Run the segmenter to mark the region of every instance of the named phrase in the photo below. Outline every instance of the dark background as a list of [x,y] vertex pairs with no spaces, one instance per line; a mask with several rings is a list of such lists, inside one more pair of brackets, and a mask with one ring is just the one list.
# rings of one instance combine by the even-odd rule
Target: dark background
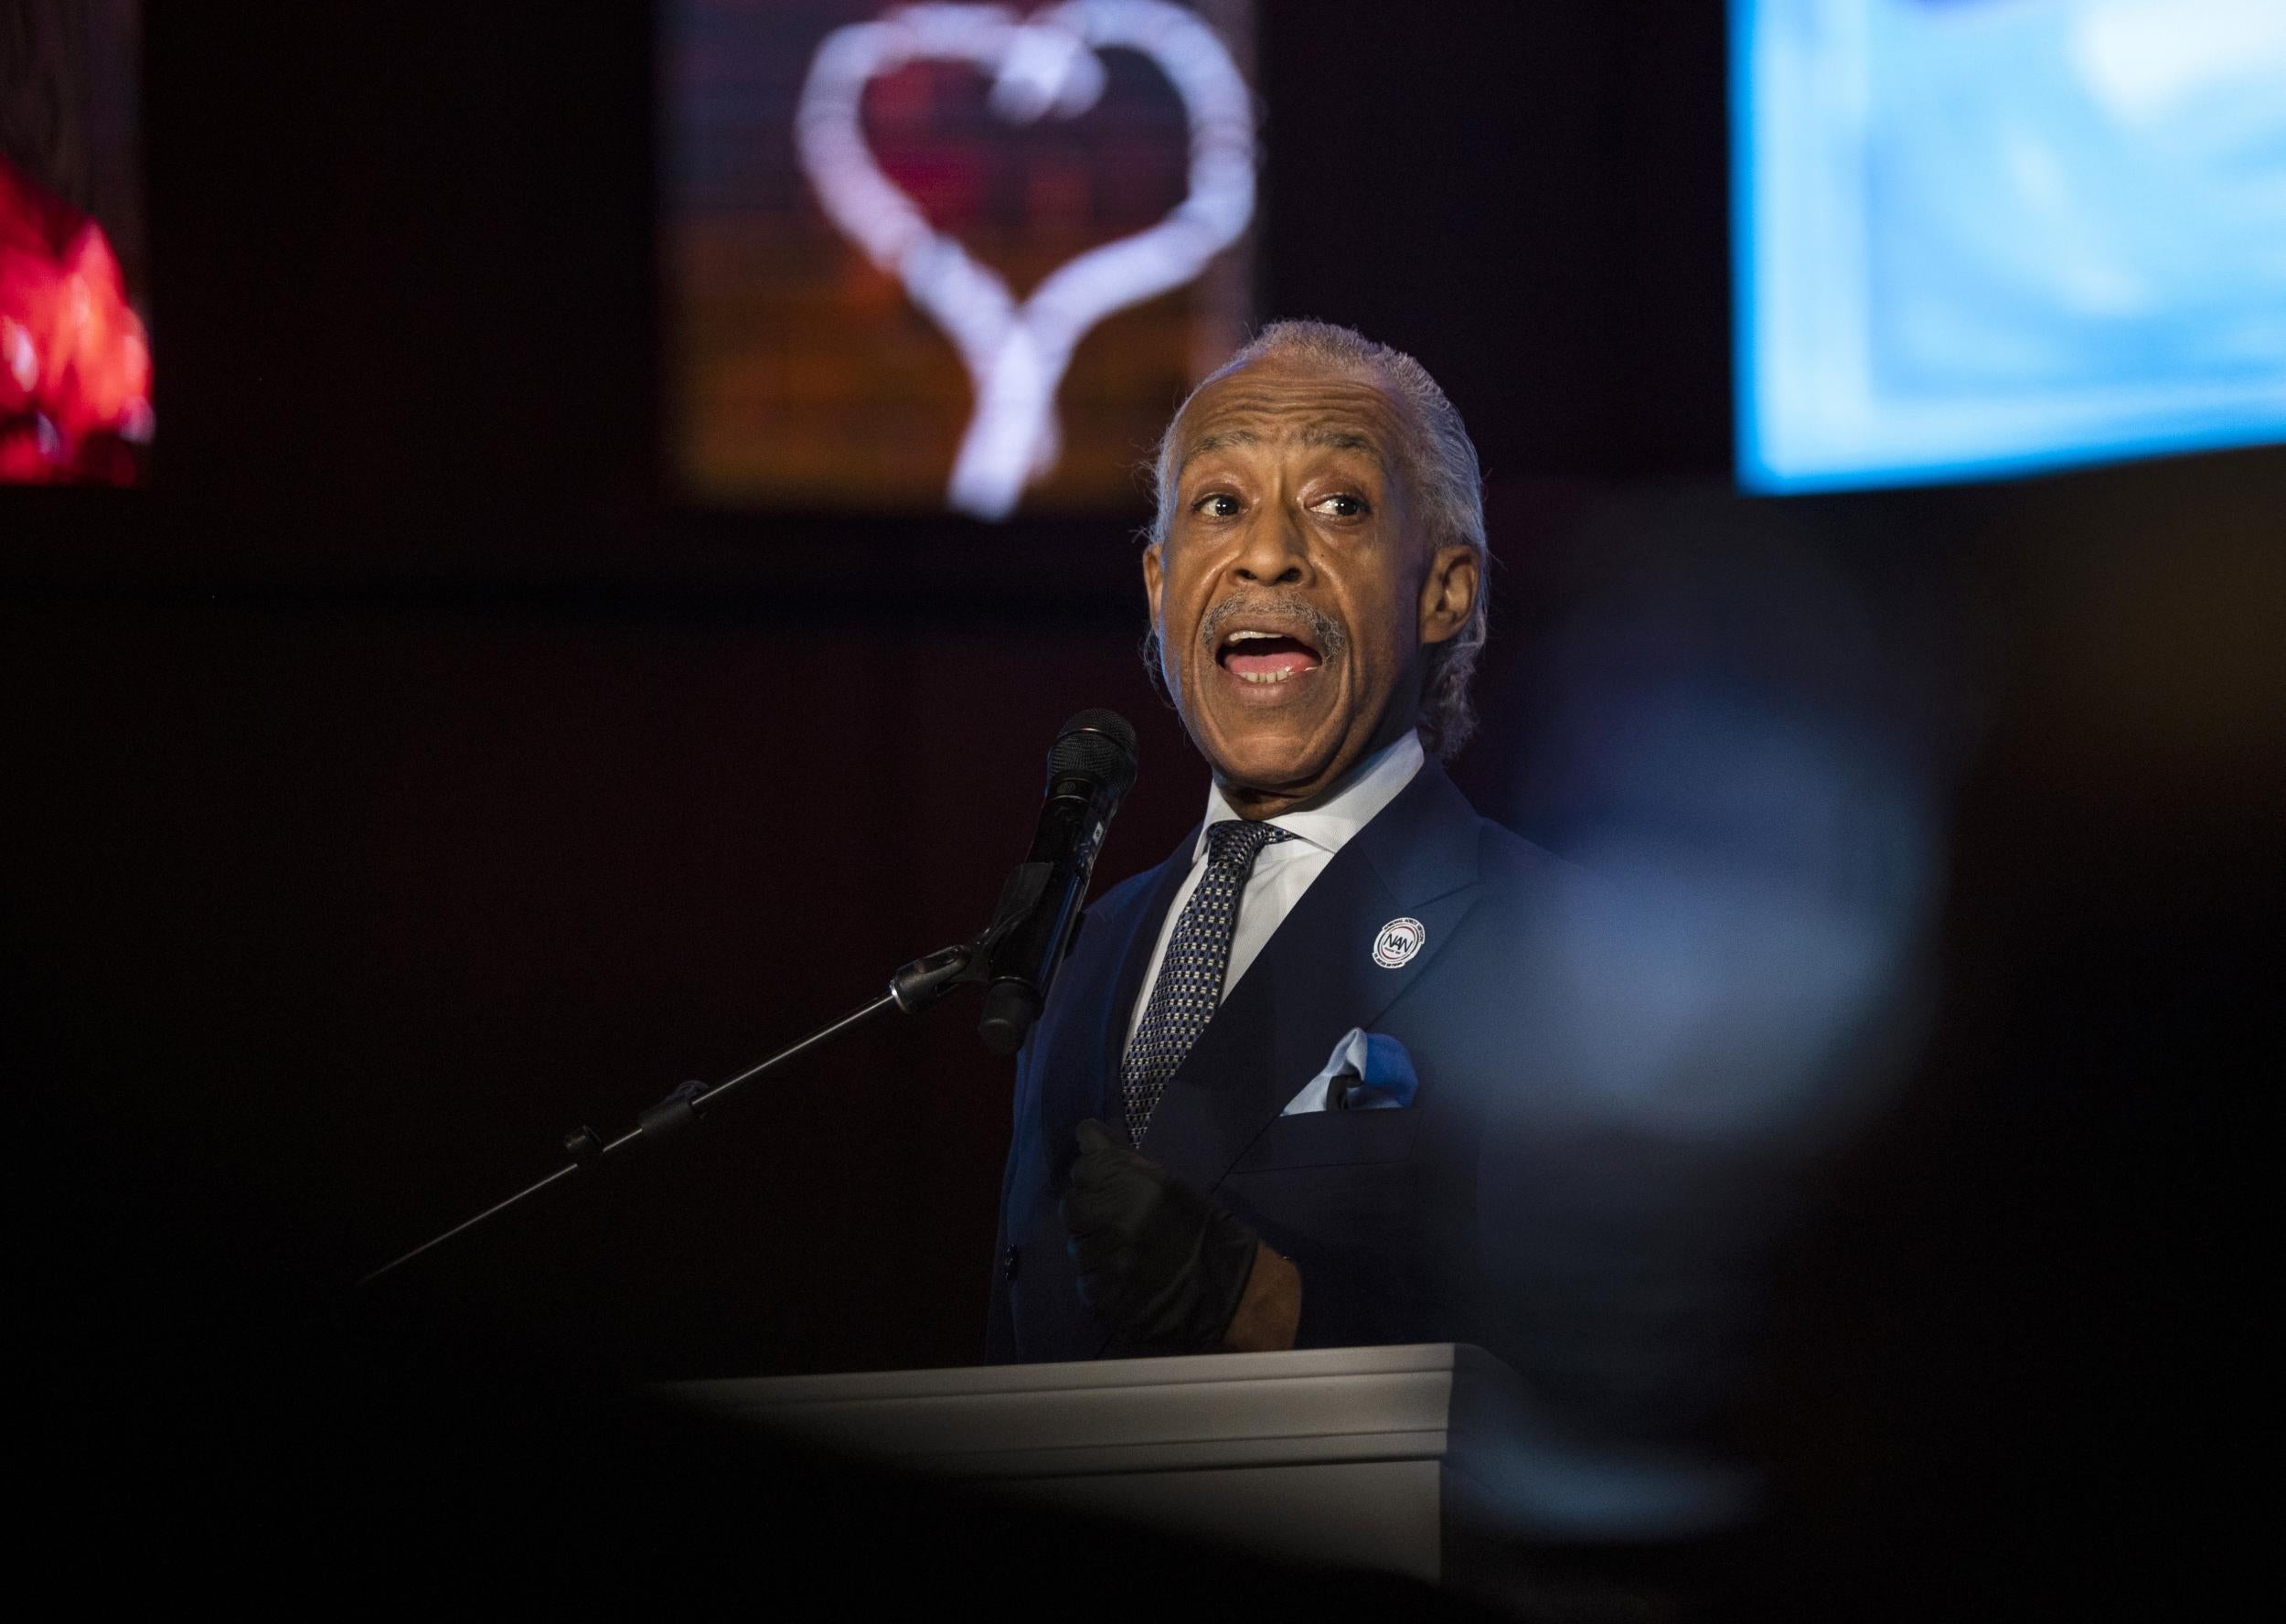
[[[660,472],[651,17],[556,18],[523,8],[272,8],[256,27],[155,6],[145,21],[146,210],[159,428],[147,491],[0,491],[0,626],[9,785],[6,1063],[28,1156],[56,1180],[38,1248],[132,1323],[199,1304],[316,1303],[369,1266],[552,1167],[565,1128],[615,1128],[683,1077],[717,1077],[874,992],[895,964],[976,929],[1030,831],[1042,752],[1066,713],[1109,704],[1139,725],[1144,772],[1103,860],[1106,882],[1159,860],[1195,817],[1204,776],[1141,668],[1133,511],[1055,524],[695,512],[669,499]],[[1941,810],[1928,949],[1942,976],[1896,1100],[1816,1173],[1816,1218],[1784,1261],[1773,1320],[1774,1446],[1806,1520],[1842,1548],[2052,1558],[2084,1579],[2216,1516],[2247,1251],[2226,1209],[2269,1067],[2276,981],[2254,955],[2280,899],[2281,457],[2255,451],[2007,485],[1774,503],[1730,496],[1723,38],[1715,7],[1266,5],[1257,59],[1266,146],[1259,309],[1344,321],[1421,357],[1462,411],[1484,456],[1497,568],[1483,732],[1457,775],[1485,808],[1562,851],[1600,814],[1586,778],[1533,765],[1579,668],[1546,657],[1567,627],[1620,626],[1619,662],[1813,697],[1908,759]],[[655,1376],[949,1364],[977,1357],[1009,1091],[963,1006],[873,1029],[749,1097],[686,1153],[505,1224],[401,1293],[407,1320],[580,1368]],[[1848,638],[1797,610],[1843,604]]]

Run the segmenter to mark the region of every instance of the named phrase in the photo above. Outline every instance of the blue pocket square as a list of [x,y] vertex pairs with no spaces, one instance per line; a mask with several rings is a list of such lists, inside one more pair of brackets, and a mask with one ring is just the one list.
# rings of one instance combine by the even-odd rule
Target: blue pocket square
[[1391,1109],[1411,1106],[1418,1087],[1417,1077],[1405,1046],[1394,1038],[1353,1028],[1338,1042],[1325,1068],[1307,1084],[1284,1108],[1282,1115],[1288,1116],[1327,1111]]

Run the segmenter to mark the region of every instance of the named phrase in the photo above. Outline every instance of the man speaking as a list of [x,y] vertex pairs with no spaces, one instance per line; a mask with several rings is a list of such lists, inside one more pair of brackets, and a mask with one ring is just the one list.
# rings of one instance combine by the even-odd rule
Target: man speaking
[[994,1362],[1458,1340],[1516,1355],[1502,1324],[1482,1151],[1506,1097],[1531,1085],[1529,1034],[1515,1029],[1518,922],[1544,914],[1565,866],[1476,814],[1440,769],[1471,729],[1469,683],[1484,639],[1487,554],[1477,455],[1456,411],[1417,361],[1341,327],[1300,322],[1273,325],[1193,392],[1162,438],[1144,575],[1160,672],[1212,777],[1203,825],[1162,863],[1107,892],[1091,906],[1020,1063],[988,1344]]

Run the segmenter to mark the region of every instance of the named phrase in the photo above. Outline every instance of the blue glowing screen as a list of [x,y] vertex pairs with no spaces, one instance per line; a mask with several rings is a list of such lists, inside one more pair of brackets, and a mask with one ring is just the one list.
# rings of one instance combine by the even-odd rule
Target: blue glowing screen
[[1731,51],[1739,478],[1749,489],[1784,491],[1991,475],[2103,459],[2286,440],[2286,0],[1733,0]]

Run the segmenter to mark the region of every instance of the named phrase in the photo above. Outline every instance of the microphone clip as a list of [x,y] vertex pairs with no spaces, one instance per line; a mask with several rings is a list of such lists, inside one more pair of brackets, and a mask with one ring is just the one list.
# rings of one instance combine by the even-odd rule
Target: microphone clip
[[1010,871],[991,922],[973,942],[943,948],[905,964],[890,978],[890,994],[901,1013],[916,1014],[937,1003],[956,987],[987,981],[991,948],[1031,914],[1045,892],[1052,877],[1052,864],[1028,861]]

